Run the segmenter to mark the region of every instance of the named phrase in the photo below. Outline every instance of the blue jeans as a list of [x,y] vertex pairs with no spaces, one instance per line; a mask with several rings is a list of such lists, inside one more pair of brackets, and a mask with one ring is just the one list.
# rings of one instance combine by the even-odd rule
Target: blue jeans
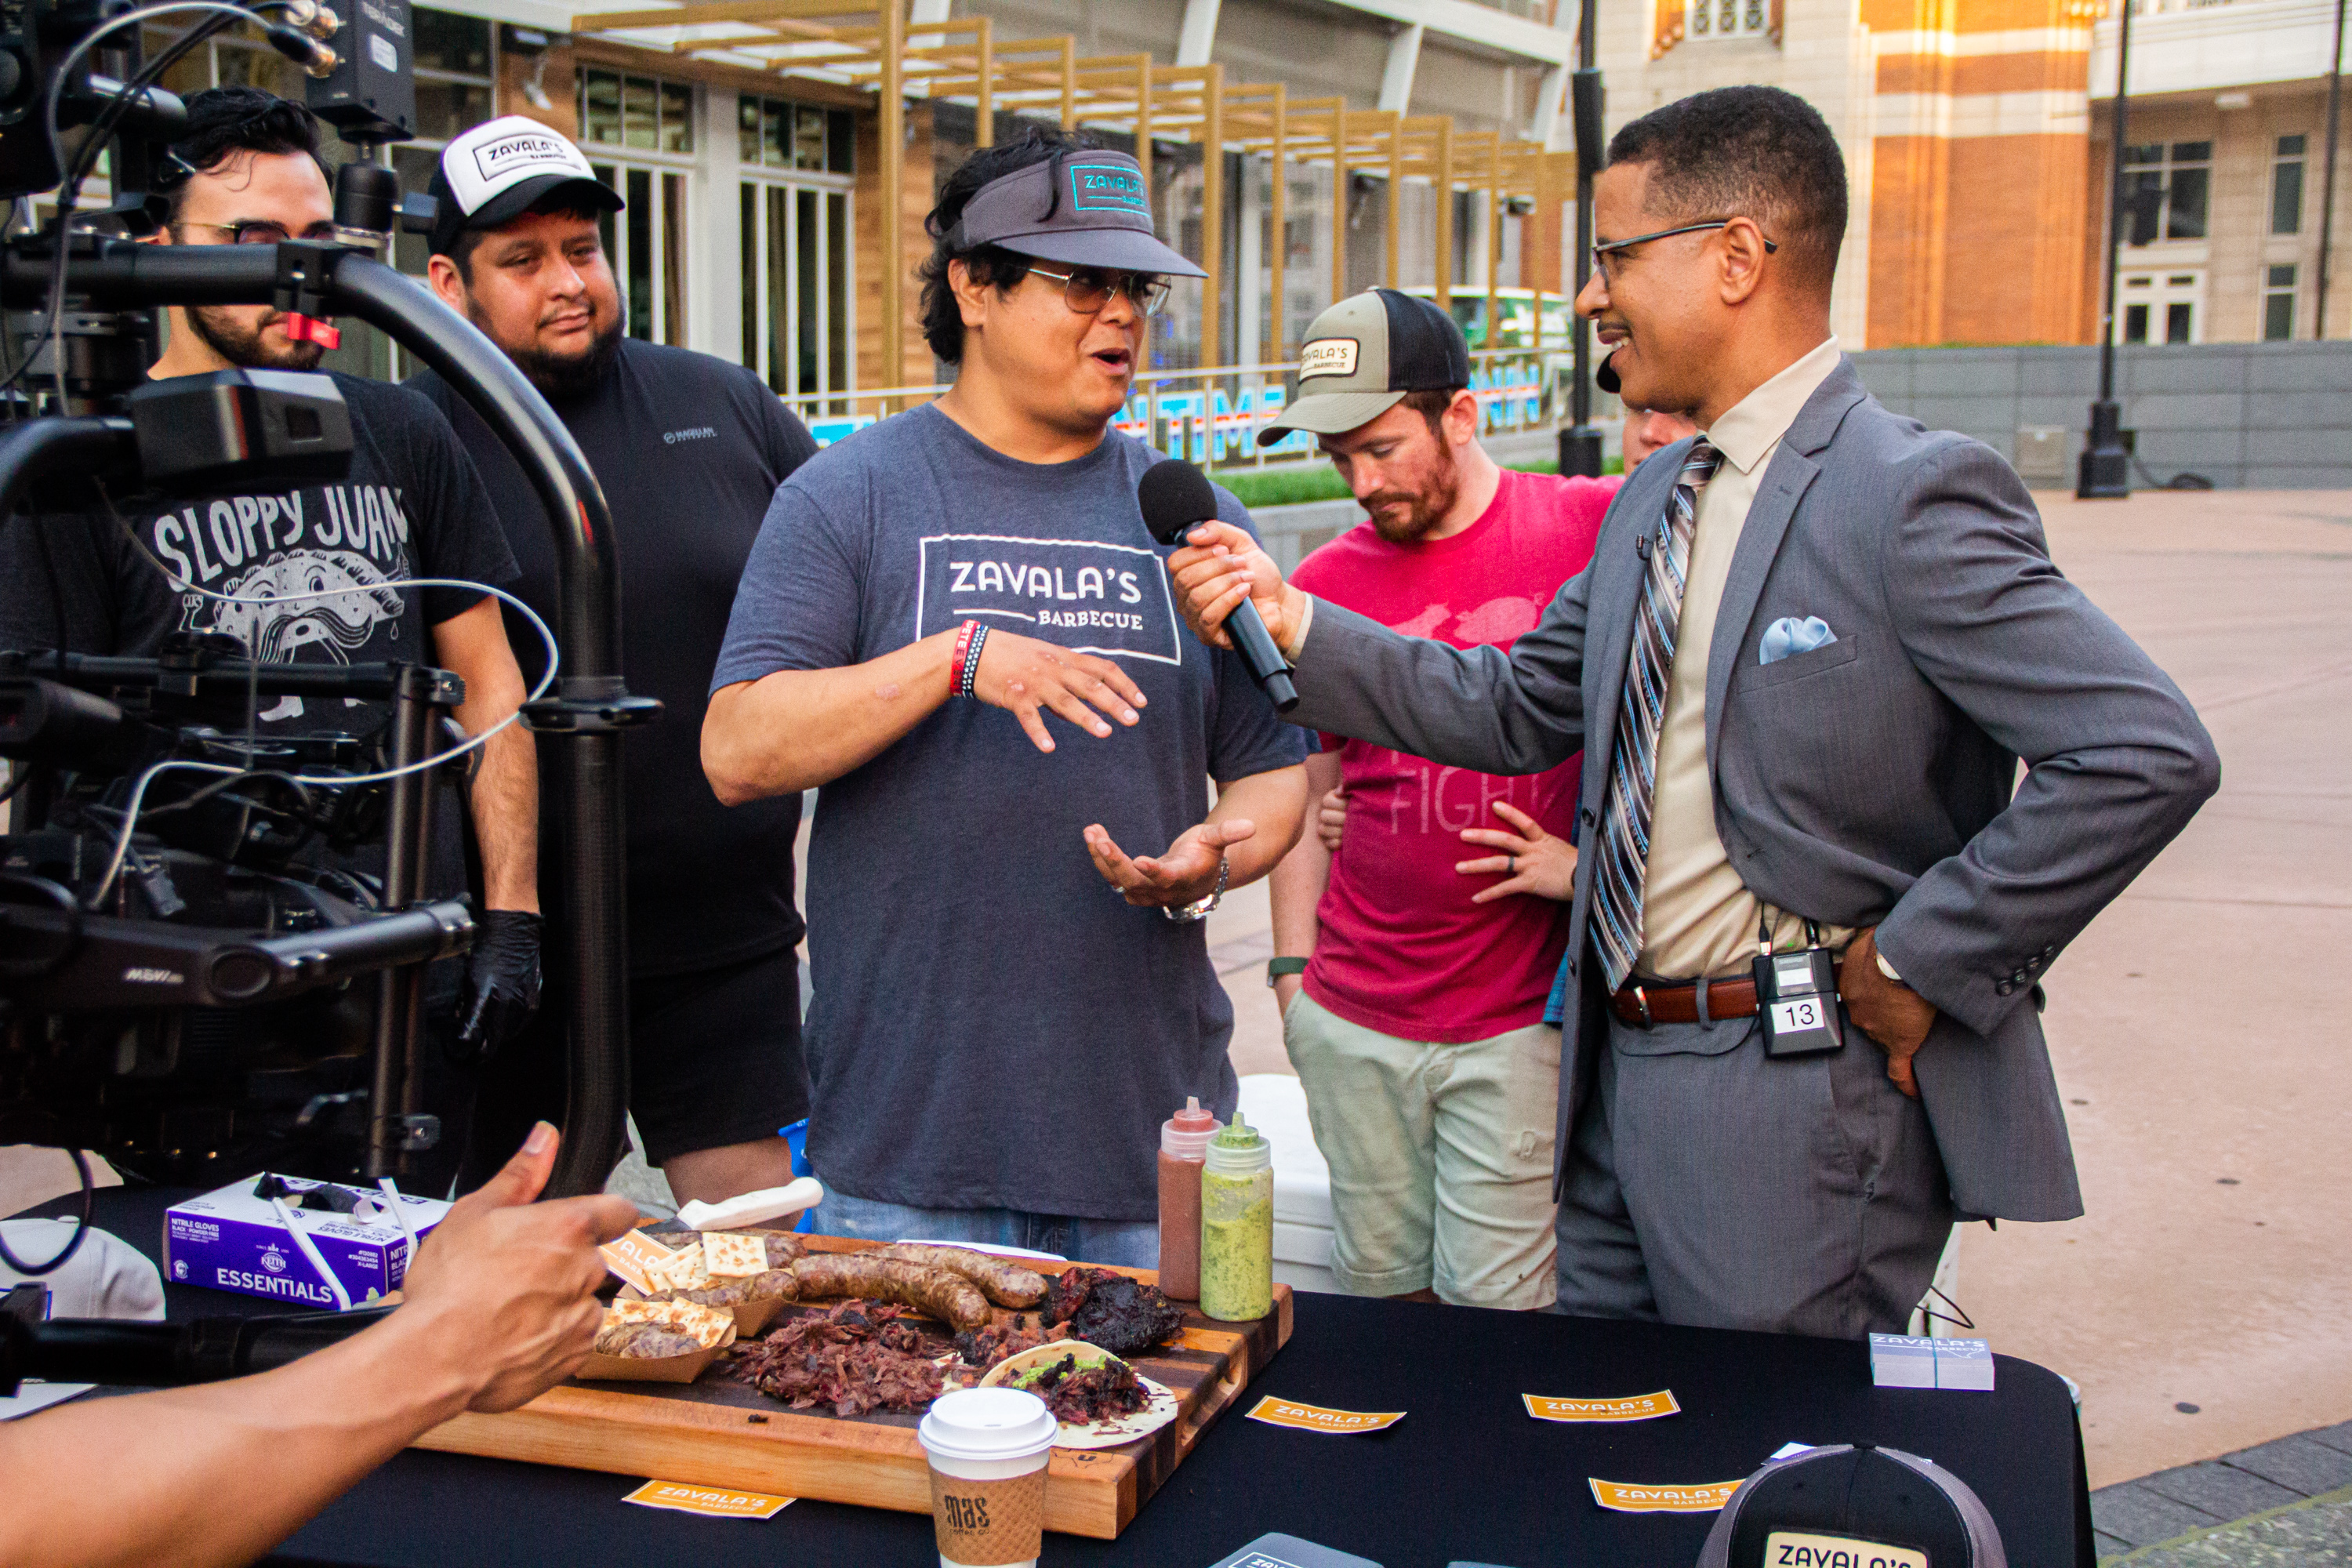
[[1003,1209],[933,1209],[861,1198],[827,1185],[824,1201],[814,1213],[810,1229],[818,1234],[887,1242],[917,1239],[1024,1247],[1084,1262],[1149,1269],[1158,1268],[1159,1242],[1157,1222],[1120,1222]]

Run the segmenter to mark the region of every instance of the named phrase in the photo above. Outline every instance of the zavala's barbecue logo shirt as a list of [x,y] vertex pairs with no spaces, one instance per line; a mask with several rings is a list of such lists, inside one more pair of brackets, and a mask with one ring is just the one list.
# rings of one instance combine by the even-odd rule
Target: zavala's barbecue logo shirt
[[921,573],[917,608],[916,640],[973,619],[1087,653],[1181,666],[1183,653],[1170,581],[1158,552],[1149,549],[1087,541],[1040,539],[994,534],[939,534],[920,539]]
[[[228,603],[190,591],[178,594],[177,630],[233,635],[266,661],[430,661],[419,633],[403,628],[409,600],[389,584],[412,577],[410,512],[397,486],[364,483],[306,488],[278,493],[241,494],[178,504],[157,514],[146,531],[152,550],[177,577],[194,587],[252,603]],[[303,716],[303,699],[288,695],[259,715],[264,721],[281,721]]]

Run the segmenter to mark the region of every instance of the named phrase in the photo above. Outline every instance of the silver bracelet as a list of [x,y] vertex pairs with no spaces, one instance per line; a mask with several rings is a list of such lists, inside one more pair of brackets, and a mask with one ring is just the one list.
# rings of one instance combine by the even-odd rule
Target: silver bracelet
[[1176,922],[1196,922],[1203,920],[1217,908],[1228,883],[1230,866],[1228,858],[1221,853],[1215,885],[1209,895],[1190,904],[1173,907],[1162,906],[1161,912],[1167,920]]

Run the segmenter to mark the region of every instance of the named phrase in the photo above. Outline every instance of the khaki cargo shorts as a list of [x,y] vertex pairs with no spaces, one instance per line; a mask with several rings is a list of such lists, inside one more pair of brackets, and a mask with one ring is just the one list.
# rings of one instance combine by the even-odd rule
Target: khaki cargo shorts
[[1403,1040],[1345,1021],[1301,991],[1284,1013],[1286,1047],[1302,1082],[1317,1143],[1329,1167],[1335,1237],[1330,1270],[1344,1290],[1382,1298],[1432,1289],[1448,1303],[1516,1310],[1549,1308],[1557,1297],[1555,1207],[1551,1194],[1560,1044],[1560,1029],[1541,1024],[1463,1045]]

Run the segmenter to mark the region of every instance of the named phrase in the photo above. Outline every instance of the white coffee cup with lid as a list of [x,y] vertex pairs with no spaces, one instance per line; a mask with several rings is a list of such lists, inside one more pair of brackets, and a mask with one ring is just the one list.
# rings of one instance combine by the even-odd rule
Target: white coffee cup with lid
[[935,1401],[917,1429],[929,1462],[941,1568],[1034,1568],[1041,1546],[1046,1469],[1058,1424],[1043,1399],[1025,1390],[996,1387],[950,1391]]

